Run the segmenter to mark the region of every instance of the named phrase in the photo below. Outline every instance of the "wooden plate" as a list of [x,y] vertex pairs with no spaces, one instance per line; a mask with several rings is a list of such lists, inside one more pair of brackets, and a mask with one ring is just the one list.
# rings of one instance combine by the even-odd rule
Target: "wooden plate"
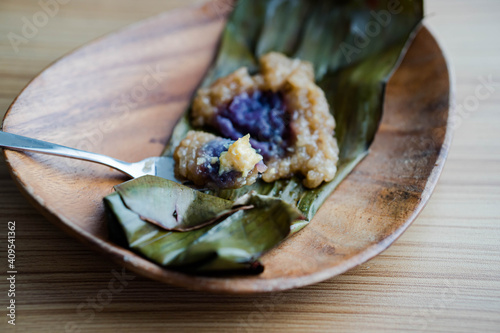
[[[112,192],[112,186],[125,180],[119,173],[106,167],[85,162],[44,155],[4,151],[12,174],[21,190],[47,218],[73,236],[133,271],[157,280],[192,289],[234,293],[249,293],[282,290],[312,284],[340,274],[380,253],[399,237],[417,216],[429,198],[443,167],[451,137],[448,127],[450,100],[450,79],[446,61],[439,46],[426,28],[422,28],[401,65],[388,85],[383,120],[369,155],[341,185],[324,205],[308,227],[262,258],[266,270],[260,276],[214,277],[200,277],[187,275],[165,269],[109,242],[102,198]],[[56,62],[32,81],[9,108],[2,130],[108,155],[131,162],[160,154],[172,129],[212,60],[224,23],[210,5],[176,10],[145,21],[91,43]]]

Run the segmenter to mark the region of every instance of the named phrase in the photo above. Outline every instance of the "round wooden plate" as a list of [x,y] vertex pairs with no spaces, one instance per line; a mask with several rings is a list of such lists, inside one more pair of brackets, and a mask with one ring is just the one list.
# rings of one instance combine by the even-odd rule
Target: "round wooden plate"
[[[309,226],[263,257],[264,273],[258,276],[202,277],[187,275],[165,269],[108,241],[103,197],[112,192],[112,187],[125,180],[121,174],[109,168],[95,164],[45,155],[4,151],[14,179],[33,204],[50,220],[73,236],[133,271],[157,280],[192,289],[234,293],[251,293],[289,289],[318,282],[342,273],[380,253],[399,237],[417,216],[429,198],[443,166],[451,139],[448,123],[450,116],[450,79],[446,61],[439,46],[426,28],[422,28],[387,88],[383,119],[369,155],[339,187],[319,211]],[[190,98],[213,58],[224,22],[210,6],[181,9],[166,13],[100,39],[70,54],[53,64],[30,83],[11,106],[4,120],[3,130],[9,132],[108,155],[131,162],[160,154],[176,122],[189,103]]]

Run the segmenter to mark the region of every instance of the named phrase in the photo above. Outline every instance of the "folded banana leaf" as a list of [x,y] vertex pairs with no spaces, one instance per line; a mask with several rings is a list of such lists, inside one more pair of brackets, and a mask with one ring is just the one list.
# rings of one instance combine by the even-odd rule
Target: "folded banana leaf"
[[[317,84],[324,90],[337,124],[336,135],[340,149],[337,175],[334,180],[315,189],[306,189],[297,177],[272,183],[259,182],[236,190],[206,191],[207,195],[232,202],[249,193],[264,195],[267,200],[278,198],[299,210],[305,218],[291,224],[292,231],[298,231],[309,222],[322,204],[338,185],[367,154],[381,118],[386,83],[406,51],[423,17],[423,0],[238,0],[224,31],[217,57],[200,86],[205,86],[243,66],[247,66],[252,74],[258,71],[258,57],[270,51],[282,52],[288,56],[311,61],[315,67]],[[164,195],[162,191],[143,196],[136,196],[133,204],[119,192],[109,196],[106,201],[116,220],[120,221],[129,246],[163,266],[188,267],[191,271],[230,270],[241,268],[255,268],[255,259],[273,246],[258,237],[249,237],[257,234],[256,226],[261,226],[260,235],[274,235],[267,239],[280,243],[284,232],[275,237],[274,225],[264,222],[282,216],[273,210],[254,209],[237,211],[217,223],[206,226],[210,214],[200,220],[181,222],[190,228],[200,223],[201,229],[184,232],[168,232],[142,219],[159,221],[164,218],[151,206],[153,196]],[[191,128],[188,109],[175,128],[164,152],[165,156],[171,157],[175,148]],[[254,234],[235,232],[236,225],[248,225]],[[138,193],[145,190],[134,191],[134,187],[144,186],[135,180],[128,183],[127,191]],[[293,215],[288,207],[283,214],[286,220]]]
[[[154,224],[166,230],[173,231],[185,231],[194,230],[213,223],[225,215],[229,215],[237,210],[248,208],[244,206],[232,208],[234,202],[199,192],[165,179],[151,176],[141,177],[141,178],[134,182],[127,182],[115,187],[116,192],[120,195],[125,206],[129,209],[137,213],[143,220]],[[148,198],[148,204],[144,205],[144,198]]]
[[[105,198],[106,205],[110,212],[110,232],[115,240],[119,239],[127,246],[161,265],[175,267],[187,271],[201,272],[208,271],[236,271],[247,270],[259,273],[263,268],[258,261],[261,254],[269,250],[286,238],[292,231],[294,221],[304,218],[297,208],[279,199],[250,193],[233,202],[203,194],[193,189],[179,185],[169,180],[151,176],[145,176],[115,187],[116,192]],[[205,216],[204,211],[191,206],[202,200],[209,200],[214,205],[208,211],[215,223],[208,224],[202,219],[198,229],[185,232],[169,231],[144,219],[138,211],[155,214],[163,218],[162,214],[171,215],[173,209],[179,214],[192,214],[194,220]],[[151,203],[145,211],[143,205],[130,209],[129,204],[144,199],[151,188],[155,191],[170,192],[176,194],[175,202],[185,202],[189,204],[172,207],[170,200],[161,199],[160,204]],[[157,200],[162,193],[154,193],[151,198]],[[155,207],[158,211],[153,213]]]

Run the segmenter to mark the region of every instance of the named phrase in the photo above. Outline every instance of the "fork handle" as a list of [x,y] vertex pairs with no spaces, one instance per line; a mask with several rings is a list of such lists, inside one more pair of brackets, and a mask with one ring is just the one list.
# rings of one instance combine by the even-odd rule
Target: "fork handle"
[[1,131],[0,132],[0,147],[21,151],[28,151],[59,156],[73,158],[97,163],[111,167],[132,177],[130,169],[130,163],[122,161],[103,155],[89,152],[39,140],[18,135]]

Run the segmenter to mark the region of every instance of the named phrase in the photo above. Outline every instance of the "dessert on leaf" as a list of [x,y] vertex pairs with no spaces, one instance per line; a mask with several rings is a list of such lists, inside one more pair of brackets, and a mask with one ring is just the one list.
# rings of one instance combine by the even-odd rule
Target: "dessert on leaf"
[[[315,84],[313,66],[309,62],[288,58],[283,54],[272,52],[260,57],[260,72],[252,77],[244,66],[231,74],[214,82],[210,87],[200,89],[195,98],[191,115],[193,125],[199,128],[207,129],[226,139],[237,140],[249,134],[251,147],[262,157],[267,168],[262,174],[262,178],[266,183],[300,174],[303,178],[303,184],[309,188],[314,188],[325,182],[331,181],[335,176],[339,150],[334,135],[335,123],[323,90]],[[178,172],[200,186],[206,177],[191,175],[187,177],[187,173]],[[257,177],[258,173],[253,173],[249,182],[236,182],[245,186],[254,182],[253,176]],[[239,156],[241,160],[253,161],[250,153]],[[226,184],[226,179],[216,180],[210,177],[210,183]],[[176,170],[182,170],[185,166],[177,164]]]
[[257,179],[259,172],[265,171],[266,167],[262,162],[262,156],[257,153],[251,146],[249,140],[249,135],[235,141],[218,137],[212,134],[199,131],[190,131],[177,148],[174,153],[174,159],[176,163],[175,171],[177,176],[182,179],[187,179],[191,181],[196,185],[227,189],[240,187],[253,184]]

